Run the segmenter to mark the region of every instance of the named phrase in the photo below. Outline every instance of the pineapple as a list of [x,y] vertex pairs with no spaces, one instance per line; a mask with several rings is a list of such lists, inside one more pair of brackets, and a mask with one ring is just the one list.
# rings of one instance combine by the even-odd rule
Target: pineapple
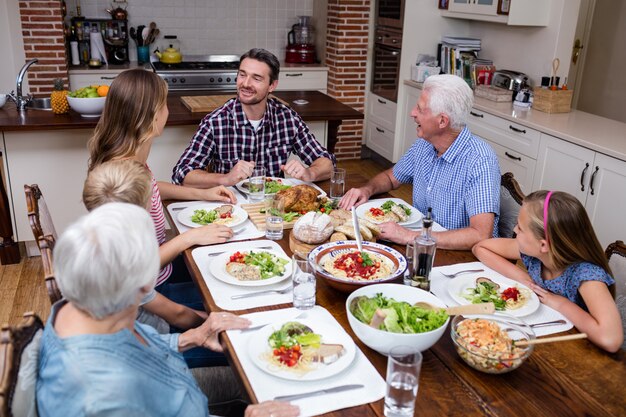
[[66,114],[69,110],[69,104],[67,100],[67,96],[68,92],[64,87],[64,83],[62,79],[54,79],[54,90],[51,94],[51,105],[52,111],[56,114]]

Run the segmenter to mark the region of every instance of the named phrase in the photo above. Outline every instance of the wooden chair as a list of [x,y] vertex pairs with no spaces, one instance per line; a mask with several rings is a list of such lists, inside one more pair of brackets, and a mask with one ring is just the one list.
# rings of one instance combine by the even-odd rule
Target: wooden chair
[[62,295],[57,285],[53,271],[53,260],[52,253],[57,236],[51,216],[42,193],[37,184],[31,185],[24,185],[29,221],[36,242],[41,253],[41,257],[44,271],[44,278],[49,297],[52,304],[61,299]]
[[40,341],[43,330],[43,322],[33,313],[26,313],[22,322],[17,326],[3,326],[0,335],[0,417],[24,417],[36,415],[36,386]]
[[[626,244],[622,241],[619,240],[610,244],[609,244],[605,252],[616,283],[615,286],[615,301],[618,307],[621,317],[625,336],[626,334]],[[626,349],[626,341],[622,344],[622,349]]]
[[501,176],[500,216],[498,224],[500,237],[510,238],[516,236],[513,230],[516,223],[520,208],[524,198],[524,195],[518,183],[515,179],[512,173],[508,172]]

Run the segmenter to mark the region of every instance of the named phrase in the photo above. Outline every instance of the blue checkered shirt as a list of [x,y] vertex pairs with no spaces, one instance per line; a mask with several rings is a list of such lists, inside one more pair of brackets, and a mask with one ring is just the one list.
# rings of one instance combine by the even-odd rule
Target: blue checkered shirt
[[268,98],[266,110],[260,125],[256,131],[246,117],[239,99],[234,98],[206,116],[202,121],[195,135],[174,168],[172,179],[174,183],[181,184],[190,171],[198,169],[205,170],[208,166],[214,173],[228,173],[239,160],[253,161],[266,167],[266,175],[280,177],[284,176],[280,166],[285,164],[292,152],[300,157],[305,164],[310,165],[318,158],[325,157],[336,163],[334,156],[315,140],[308,127],[296,112],[273,98]]
[[498,237],[498,222],[500,201],[500,172],[497,156],[489,145],[469,132],[466,126],[452,144],[441,157],[437,157],[437,152],[431,143],[419,138],[396,164],[393,170],[394,176],[400,183],[413,183],[413,205],[425,214],[428,207],[432,207],[434,220],[447,229],[459,229],[468,227],[470,217],[483,213],[495,213],[493,236]]

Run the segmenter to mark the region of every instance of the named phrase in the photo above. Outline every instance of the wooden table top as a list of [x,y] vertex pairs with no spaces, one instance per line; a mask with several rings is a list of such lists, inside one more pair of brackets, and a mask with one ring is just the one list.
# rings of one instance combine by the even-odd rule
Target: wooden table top
[[[609,354],[599,349],[586,340],[537,345],[533,353],[519,369],[503,375],[492,375],[479,372],[469,367],[457,354],[447,329],[439,341],[430,349],[424,352],[415,415],[426,416],[516,416],[523,417],[535,415],[574,416],[626,416],[626,355],[623,349],[615,354]],[[387,358],[370,349],[355,336],[348,322],[345,310],[345,301],[348,295],[330,288],[324,280],[317,280],[316,303],[329,311],[352,337],[383,378],[385,378]],[[209,312],[221,311],[214,301],[191,255],[192,248],[185,251],[184,257],[192,276],[198,285]],[[327,416],[383,416],[383,399],[374,403],[328,413]],[[223,334],[221,339],[235,373],[240,377],[252,401],[256,399],[227,335]],[[434,265],[440,266],[476,260],[470,252],[438,250]],[[346,181],[349,187],[360,186],[366,179],[357,174],[348,174]],[[239,314],[290,307],[290,303],[235,312]],[[285,237],[278,242],[288,255],[292,254],[288,242],[289,231],[285,231]],[[318,183],[320,187],[328,192],[329,181]],[[404,247],[393,246],[404,254]]]

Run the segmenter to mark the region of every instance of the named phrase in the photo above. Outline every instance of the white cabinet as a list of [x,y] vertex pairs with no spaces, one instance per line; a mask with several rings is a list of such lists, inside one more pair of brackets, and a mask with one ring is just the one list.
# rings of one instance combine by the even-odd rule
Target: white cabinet
[[398,160],[411,147],[417,138],[417,127],[415,121],[411,115],[411,111],[415,106],[421,94],[422,90],[405,84],[405,91],[400,110],[402,117],[402,133],[401,137],[402,143],[398,153]]
[[547,26],[549,20],[550,6],[550,0],[450,0],[448,9],[440,11],[442,16],[462,19],[486,21],[502,23],[509,25],[524,26]]
[[366,146],[388,160],[394,162],[394,143],[396,114],[397,104],[370,92],[367,101],[367,107]]
[[623,207],[626,207],[626,176],[626,162],[604,155],[543,133],[535,175],[534,189],[558,190],[567,192],[578,198],[585,207],[603,248],[617,239],[625,240],[626,236],[626,223],[623,218]]
[[486,140],[492,147],[498,156],[501,172],[512,172],[525,194],[533,191],[533,180],[540,143],[541,132],[479,110],[473,109],[470,113],[468,120],[468,127],[472,133]]

